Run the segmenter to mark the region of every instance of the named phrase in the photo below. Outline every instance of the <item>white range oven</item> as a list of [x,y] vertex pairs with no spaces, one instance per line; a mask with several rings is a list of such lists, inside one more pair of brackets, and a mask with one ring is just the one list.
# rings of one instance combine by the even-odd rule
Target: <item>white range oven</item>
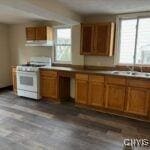
[[41,98],[40,93],[40,86],[39,69],[40,67],[48,65],[49,67],[51,64],[51,59],[46,57],[32,57],[29,64],[21,65],[17,66],[17,95],[20,96],[26,97],[34,99],[39,99]]
[[39,80],[39,74],[38,70],[37,72],[29,72],[17,71],[17,92],[18,96],[23,96],[35,99],[40,99],[40,95]]

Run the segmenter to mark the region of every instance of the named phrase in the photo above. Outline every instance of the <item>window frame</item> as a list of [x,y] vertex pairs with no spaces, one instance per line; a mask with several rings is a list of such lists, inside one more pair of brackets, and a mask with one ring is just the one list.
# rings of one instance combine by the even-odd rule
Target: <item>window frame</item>
[[[68,26],[60,26],[58,27],[54,27],[54,48],[53,59],[53,63],[58,64],[72,64],[72,27]],[[71,49],[71,54],[70,58],[71,56],[71,61],[60,61],[56,60],[56,47],[57,43],[56,45],[57,39],[57,30],[59,29],[70,29],[71,31],[71,44],[66,44],[67,45],[63,44],[61,44],[59,45],[65,46],[69,46],[70,45]]]
[[[121,21],[124,20],[137,19],[136,34],[135,41],[136,39],[135,44],[136,47],[137,45],[138,35],[139,19],[144,18],[150,18],[150,13],[134,13],[136,14],[121,15],[117,16],[116,23],[116,38],[117,36],[116,40],[116,44],[115,48],[116,46],[115,57],[115,64],[119,66],[134,66],[132,65],[137,66],[150,67],[150,64],[137,64],[135,63],[134,65],[134,60],[136,63],[136,59],[134,58],[133,59],[133,63],[120,63],[119,60],[120,56],[120,52],[121,36]],[[134,54],[133,58],[134,57],[136,57],[137,49],[135,46]]]

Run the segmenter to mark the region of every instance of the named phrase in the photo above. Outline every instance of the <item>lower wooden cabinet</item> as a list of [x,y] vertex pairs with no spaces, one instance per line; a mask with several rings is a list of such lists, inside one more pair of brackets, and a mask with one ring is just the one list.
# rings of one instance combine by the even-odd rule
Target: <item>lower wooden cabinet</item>
[[150,95],[150,91],[149,89],[139,88],[132,87],[128,87],[127,103],[126,112],[127,112],[138,115],[147,116],[148,116],[149,110]]
[[126,87],[119,85],[106,85],[106,108],[108,108],[116,110],[122,111],[124,110],[125,96],[126,91]]
[[105,91],[104,78],[103,76],[97,76],[91,75],[93,76],[89,76],[89,90],[88,103],[89,105],[97,107],[103,107],[104,105],[104,95]]
[[144,79],[128,78],[126,77],[112,76],[92,75],[86,74],[77,74],[76,77],[76,103],[87,105],[92,107],[96,107],[100,110],[112,113],[116,112],[116,113],[131,117],[143,119],[150,119],[150,85],[149,80]]
[[[116,112],[116,114],[120,114],[125,116],[144,119],[144,120],[148,118],[148,116],[150,120],[150,87],[149,80],[123,77],[115,76],[92,75],[92,74],[77,73],[75,76],[75,102],[78,104],[87,105],[88,107],[95,108],[98,110],[107,112],[112,113]],[[69,90],[67,90],[67,94],[63,93],[60,92],[61,89],[61,92],[64,86],[64,89],[67,82],[68,88],[66,89],[70,89],[70,83],[68,79],[64,77],[64,74],[57,73],[56,71],[42,70],[40,70],[41,96],[44,97],[48,98],[59,99],[61,94],[61,97],[66,99],[66,94],[67,96],[71,93],[68,93]],[[15,73],[14,76],[15,78]]]
[[58,97],[58,83],[57,72],[51,71],[40,71],[40,86],[41,96],[43,97],[57,99]]
[[76,86],[75,84],[76,88],[75,86],[76,91],[75,98],[76,103],[83,104],[88,104],[88,75],[81,74],[77,74],[76,77]]
[[81,74],[77,74],[76,77],[76,102],[80,104],[88,105],[97,107],[101,107],[104,106],[104,95],[105,89],[104,80],[104,76],[89,75]]
[[15,93],[16,95],[17,91],[17,80],[16,71],[16,67],[13,67],[12,70],[12,80],[13,86],[13,90]]
[[126,91],[126,78],[122,77],[117,77],[109,76],[107,77],[106,78],[106,90],[105,92],[106,96],[106,100],[105,98],[106,103],[105,107],[111,109],[115,110],[122,111],[124,110]]

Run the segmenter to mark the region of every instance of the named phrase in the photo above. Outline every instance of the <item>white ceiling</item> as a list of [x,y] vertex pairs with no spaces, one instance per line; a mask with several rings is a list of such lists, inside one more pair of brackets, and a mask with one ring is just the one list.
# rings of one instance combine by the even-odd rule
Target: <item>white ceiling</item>
[[0,6],[0,21],[1,23],[12,24],[21,23],[25,23],[30,21],[34,21],[43,20],[43,18],[38,16],[34,14],[29,13],[16,9],[8,7],[1,5]]
[[124,13],[150,11],[150,0],[43,0],[0,0],[0,22],[9,24],[24,23],[31,21],[54,21],[64,23],[79,23],[81,18],[85,16],[99,15],[104,14],[119,14]]
[[67,6],[74,11],[82,15],[88,16],[86,15],[103,14],[119,14],[124,13],[137,12],[146,11],[150,11],[150,0],[56,0],[62,3]]
[[59,2],[55,0],[12,0],[0,0],[0,23],[14,24],[30,22],[31,21],[38,21],[42,22],[43,20],[46,21],[55,22],[63,24],[71,24],[69,25],[78,24],[81,20],[81,19],[80,15],[77,14]]

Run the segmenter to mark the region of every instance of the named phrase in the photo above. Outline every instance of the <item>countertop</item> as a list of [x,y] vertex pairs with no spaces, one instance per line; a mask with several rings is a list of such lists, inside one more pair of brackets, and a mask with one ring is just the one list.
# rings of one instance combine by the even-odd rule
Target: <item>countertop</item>
[[97,70],[83,69],[85,68],[81,69],[83,68],[79,69],[70,67],[60,67],[50,66],[52,67],[48,66],[44,66],[44,67],[39,68],[42,69],[46,69],[56,71],[65,71],[70,72],[81,73],[96,74],[106,75],[117,76],[128,77],[135,78],[150,79],[150,73],[142,72],[144,73],[138,72],[136,72],[136,75],[132,75],[127,73],[127,71],[107,71]]

